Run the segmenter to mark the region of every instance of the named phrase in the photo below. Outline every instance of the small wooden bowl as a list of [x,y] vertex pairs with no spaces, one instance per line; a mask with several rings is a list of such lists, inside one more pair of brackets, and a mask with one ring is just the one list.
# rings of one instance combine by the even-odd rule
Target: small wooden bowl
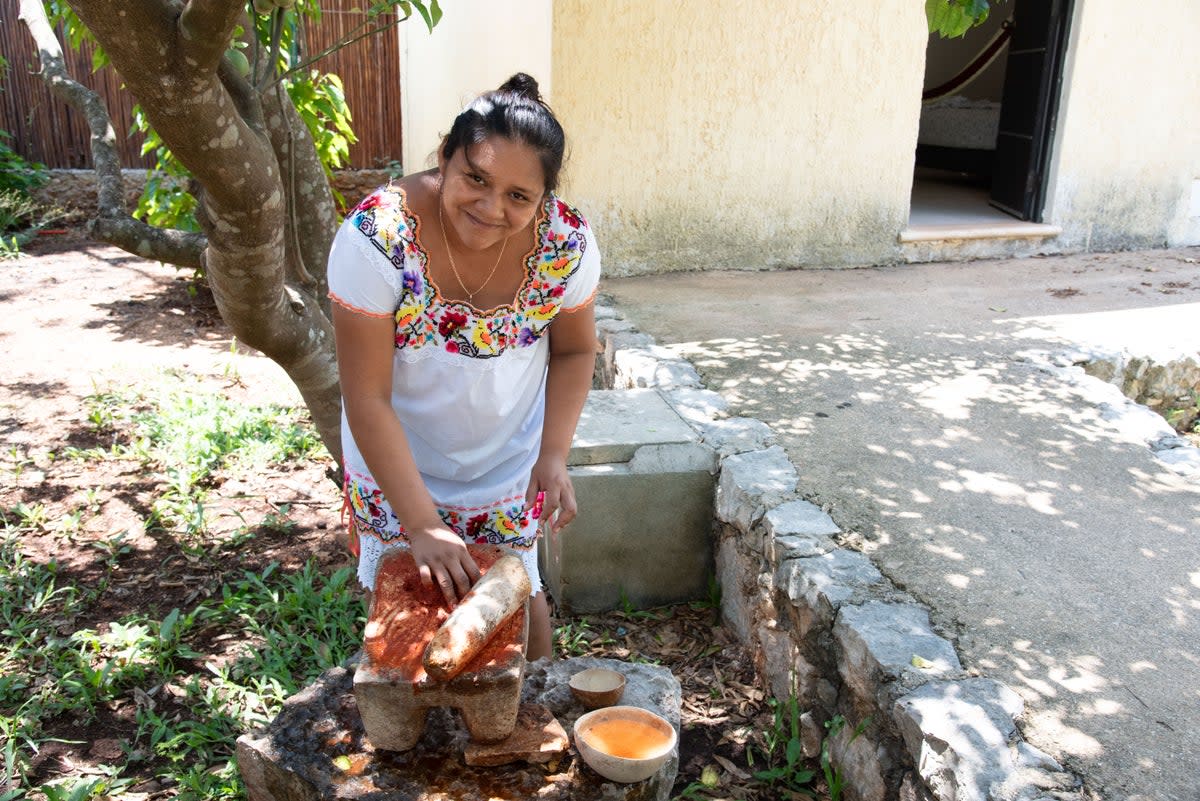
[[622,698],[626,682],[624,675],[617,671],[603,668],[591,668],[572,675],[568,683],[572,692],[587,709],[596,709],[614,705]]

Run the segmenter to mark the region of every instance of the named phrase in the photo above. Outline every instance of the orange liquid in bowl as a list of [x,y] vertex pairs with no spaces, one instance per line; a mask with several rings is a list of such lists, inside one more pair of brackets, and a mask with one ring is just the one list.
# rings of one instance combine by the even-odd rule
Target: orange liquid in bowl
[[584,736],[591,746],[610,755],[630,759],[646,759],[660,754],[670,739],[668,734],[649,724],[631,720],[612,719],[600,722],[588,728]]

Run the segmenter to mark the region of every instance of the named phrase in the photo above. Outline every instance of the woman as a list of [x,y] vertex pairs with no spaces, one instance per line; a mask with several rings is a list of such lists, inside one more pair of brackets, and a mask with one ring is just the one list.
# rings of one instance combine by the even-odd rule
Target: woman
[[425,586],[437,586],[452,606],[480,576],[465,542],[501,543],[521,552],[534,589],[527,658],[552,655],[549,611],[538,573],[535,544],[540,528],[556,535],[575,515],[577,507],[565,460],[593,374],[595,345],[593,298],[599,278],[599,252],[584,218],[554,195],[565,147],[563,132],[530,76],[517,73],[498,89],[478,97],[457,117],[439,149],[438,168],[406,177],[371,194],[349,215],[335,238],[328,269],[343,399],[342,435],[348,498],[359,545],[359,580],[371,592],[379,557],[386,548],[408,544]]

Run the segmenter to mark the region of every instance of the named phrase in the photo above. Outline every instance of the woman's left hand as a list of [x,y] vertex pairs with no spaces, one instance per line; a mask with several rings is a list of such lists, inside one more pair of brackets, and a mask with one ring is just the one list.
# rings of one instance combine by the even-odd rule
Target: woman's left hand
[[525,500],[526,508],[534,508],[538,495],[542,494],[539,526],[552,534],[557,534],[576,517],[577,510],[576,499],[565,461],[560,458],[541,456],[533,467]]

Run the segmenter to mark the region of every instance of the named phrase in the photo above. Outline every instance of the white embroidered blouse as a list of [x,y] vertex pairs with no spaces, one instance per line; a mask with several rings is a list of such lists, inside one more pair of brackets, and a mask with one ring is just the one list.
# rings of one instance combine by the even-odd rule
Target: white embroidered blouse
[[[523,501],[541,443],[549,346],[546,329],[557,314],[590,304],[599,282],[600,258],[592,233],[579,213],[551,194],[545,202],[537,223],[537,244],[525,259],[526,275],[512,304],[485,311],[442,297],[426,271],[428,257],[420,242],[420,220],[408,209],[402,189],[388,186],[373,192],[348,215],[333,241],[328,267],[329,294],[333,301],[360,314],[395,319],[392,405],[404,428],[415,462],[445,524],[469,542],[497,543],[528,550],[536,541],[537,522]],[[377,541],[374,555],[404,539],[404,531],[363,460],[342,411],[342,439],[349,508],[366,550]]]

